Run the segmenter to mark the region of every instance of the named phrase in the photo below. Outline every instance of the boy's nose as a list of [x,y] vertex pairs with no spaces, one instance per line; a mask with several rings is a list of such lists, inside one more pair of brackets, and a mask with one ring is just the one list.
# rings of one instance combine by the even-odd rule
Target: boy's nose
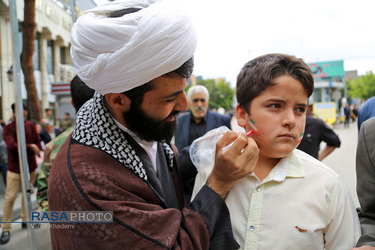
[[283,126],[290,126],[288,127],[292,128],[294,127],[296,123],[296,119],[295,114],[293,110],[288,110],[286,111],[285,112],[285,116],[283,118]]

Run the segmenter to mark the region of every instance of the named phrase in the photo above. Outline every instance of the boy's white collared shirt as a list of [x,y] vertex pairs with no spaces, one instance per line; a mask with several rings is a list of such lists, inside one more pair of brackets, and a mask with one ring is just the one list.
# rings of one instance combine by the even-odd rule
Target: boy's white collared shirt
[[[230,212],[234,235],[242,249],[349,249],[355,245],[360,235],[360,228],[357,214],[349,192],[338,175],[332,170],[314,158],[298,150],[294,150],[290,155],[282,159],[261,183],[254,173],[236,183],[228,194],[225,201]],[[205,183],[212,170],[211,166],[198,173],[193,193],[193,197]]]

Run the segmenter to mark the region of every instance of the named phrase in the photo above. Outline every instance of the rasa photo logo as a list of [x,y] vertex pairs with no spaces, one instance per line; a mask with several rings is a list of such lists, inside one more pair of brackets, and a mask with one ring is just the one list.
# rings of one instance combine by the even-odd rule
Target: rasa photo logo
[[46,212],[36,211],[31,213],[31,219],[30,223],[113,223],[113,211],[50,211]]

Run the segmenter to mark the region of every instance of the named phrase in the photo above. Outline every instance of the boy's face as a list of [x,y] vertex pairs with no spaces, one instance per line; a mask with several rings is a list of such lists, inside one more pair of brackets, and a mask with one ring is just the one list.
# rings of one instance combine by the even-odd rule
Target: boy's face
[[273,82],[277,84],[265,89],[260,95],[253,99],[250,106],[250,115],[241,107],[237,106],[236,115],[239,125],[246,128],[248,132],[251,128],[250,124],[250,119],[254,122],[257,129],[258,136],[254,134],[251,135],[258,144],[260,151],[260,157],[273,158],[281,158],[287,156],[294,149],[298,146],[301,136],[304,131],[307,105],[308,100],[307,93],[302,84],[297,80],[289,76],[283,76],[275,78]]

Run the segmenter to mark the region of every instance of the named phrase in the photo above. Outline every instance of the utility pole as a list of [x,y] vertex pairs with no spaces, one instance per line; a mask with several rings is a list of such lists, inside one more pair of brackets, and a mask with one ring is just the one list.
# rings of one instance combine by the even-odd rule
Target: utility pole
[[70,0],[69,3],[70,1],[70,7],[72,14],[72,18],[73,24],[74,24],[77,18],[76,15],[75,5],[74,0]]
[[[17,141],[18,146],[19,158],[22,192],[22,196],[25,206],[26,211],[27,221],[30,221],[32,207],[30,195],[31,195],[30,181],[30,177],[28,163],[27,158],[25,134],[25,129],[23,111],[22,91],[21,84],[21,71],[19,38],[18,31],[19,31],[17,15],[16,0],[10,0],[9,3],[10,19],[12,27],[13,56],[13,71],[15,76],[16,90],[16,104],[15,102],[16,113]],[[29,244],[32,250],[37,250],[35,232],[30,223],[27,223],[28,234]]]

